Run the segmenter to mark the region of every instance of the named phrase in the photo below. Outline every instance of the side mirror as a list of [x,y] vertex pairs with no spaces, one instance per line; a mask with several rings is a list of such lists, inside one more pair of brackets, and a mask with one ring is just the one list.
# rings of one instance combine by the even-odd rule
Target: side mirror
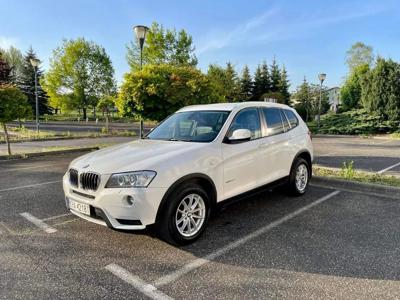
[[250,130],[246,129],[235,129],[230,137],[228,137],[228,141],[231,143],[235,143],[240,142],[247,141],[251,139],[251,134]]

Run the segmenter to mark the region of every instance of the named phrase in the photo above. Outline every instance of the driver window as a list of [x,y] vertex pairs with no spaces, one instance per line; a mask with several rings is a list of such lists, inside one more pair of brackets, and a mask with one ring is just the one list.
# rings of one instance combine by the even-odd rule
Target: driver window
[[261,137],[261,128],[259,115],[258,110],[257,108],[249,108],[247,109],[241,110],[241,111],[237,113],[232,123],[228,132],[228,137],[231,137],[234,130],[241,129],[248,129],[251,133],[251,140],[256,139]]

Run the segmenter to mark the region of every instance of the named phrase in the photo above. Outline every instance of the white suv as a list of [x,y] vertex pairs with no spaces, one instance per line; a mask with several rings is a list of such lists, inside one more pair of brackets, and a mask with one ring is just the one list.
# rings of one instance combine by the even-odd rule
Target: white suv
[[143,139],[107,148],[87,154],[72,161],[63,179],[63,185],[67,207],[73,214],[90,221],[117,229],[137,230],[153,224],[160,237],[173,244],[186,244],[198,238],[204,230],[210,215],[220,202],[263,186],[278,183],[286,183],[292,195],[304,194],[311,176],[313,151],[310,134],[306,125],[292,108],[284,105],[260,102],[244,102],[191,106],[183,108],[166,119]]

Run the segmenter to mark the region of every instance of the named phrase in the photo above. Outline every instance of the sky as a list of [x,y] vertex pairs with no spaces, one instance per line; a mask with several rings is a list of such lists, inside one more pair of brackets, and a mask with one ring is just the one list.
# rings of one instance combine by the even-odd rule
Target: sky
[[206,71],[210,63],[224,65],[229,61],[234,64],[239,73],[246,63],[253,72],[258,64],[266,60],[269,64],[274,57],[281,66],[284,65],[288,71],[292,91],[301,83],[305,75],[309,82],[318,83],[318,73],[327,73],[326,85],[330,87],[341,85],[348,71],[345,62],[346,51],[356,42],[360,41],[373,47],[375,54],[400,61],[400,6],[398,1],[392,0],[373,1],[369,0],[357,1],[331,0],[319,1],[272,1],[250,0],[244,1],[212,0],[160,1],[146,0],[141,1],[127,0],[68,0],[60,1],[50,0],[20,1],[0,0],[0,48],[6,48],[12,45],[25,52],[31,45],[43,62],[42,66],[46,71],[53,50],[61,44],[63,39],[73,39],[80,36],[104,46],[114,65],[117,82],[122,83],[123,74],[129,70],[125,57],[126,45],[134,38],[132,28],[136,24],[150,25],[154,20],[168,28],[185,29],[193,38],[200,69]]

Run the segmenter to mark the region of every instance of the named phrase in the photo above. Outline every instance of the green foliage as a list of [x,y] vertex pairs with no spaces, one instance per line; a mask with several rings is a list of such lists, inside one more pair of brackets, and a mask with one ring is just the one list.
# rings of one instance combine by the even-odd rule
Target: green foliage
[[20,50],[12,46],[11,46],[6,50],[0,50],[3,54],[3,59],[6,61],[10,68],[10,82],[17,84],[19,81],[21,73],[21,71],[23,63],[23,56]]
[[314,132],[326,134],[351,134],[355,135],[364,134],[379,134],[395,132],[400,130],[400,120],[394,121],[383,120],[377,113],[369,113],[364,108],[336,114],[329,114],[322,117],[320,130],[319,128],[318,132],[313,123],[309,124],[309,128]]
[[247,101],[251,99],[253,90],[253,81],[250,74],[250,71],[247,65],[245,65],[243,69],[241,78],[240,79],[240,101]]
[[254,77],[254,81],[253,90],[252,92],[253,100],[257,101],[262,99],[263,91],[264,93],[263,81],[263,77],[261,67],[262,66],[258,65],[255,72]]
[[354,68],[345,82],[340,91],[340,97],[342,106],[341,109],[345,111],[355,108],[361,108],[361,103],[362,83],[363,79],[369,70],[369,65],[361,65]]
[[280,92],[281,73],[278,65],[275,58],[274,58],[271,65],[270,70],[270,91],[273,92]]
[[390,59],[386,60],[382,58],[378,58],[375,67],[366,73],[362,85],[362,103],[369,113],[376,113],[384,119],[393,121],[400,120],[400,64],[397,63]]
[[[306,122],[313,119],[317,115],[319,108],[319,104],[321,93],[321,86],[313,84],[309,84],[304,77],[303,83],[298,87],[296,91],[292,96],[292,104],[295,108],[299,114]],[[322,87],[321,114],[326,113],[329,109],[329,105],[326,91],[326,87]]]
[[347,179],[349,179],[354,178],[355,172],[353,165],[354,165],[354,161],[345,162],[347,161],[343,162],[341,170],[341,176]]
[[126,73],[121,88],[119,96],[116,104],[120,112],[125,116],[131,116],[135,114],[140,114],[145,118],[153,120],[160,121],[184,106],[196,104],[206,104],[216,102],[220,102],[220,97],[207,77],[198,70],[191,67],[162,64],[163,65],[148,65],[144,67],[142,71]]
[[231,64],[228,62],[226,68],[220,67],[221,66],[211,64],[208,69],[207,76],[214,88],[215,92],[219,95],[223,102],[235,102],[239,100],[239,88],[237,75]]
[[371,46],[368,46],[361,42],[356,42],[358,43],[353,44],[351,48],[346,52],[346,62],[349,68],[350,72],[351,72],[356,68],[360,66],[366,65],[370,66],[374,60],[373,49]]
[[117,100],[116,96],[106,95],[102,97],[101,97],[97,105],[97,108],[101,110],[107,114],[108,115],[109,113],[114,107]]
[[287,74],[286,68],[283,66],[281,72],[280,70],[279,88],[279,92],[282,96],[282,100],[279,102],[288,105],[290,100],[290,96],[289,89],[290,85]]
[[11,75],[11,69],[8,63],[4,58],[3,55],[3,53],[0,48],[0,85],[2,85],[9,84],[11,80],[10,73]]
[[44,89],[50,97],[50,102],[53,107],[58,108],[83,109],[83,118],[86,118],[86,111],[89,106],[96,106],[99,99],[104,95],[111,94],[115,91],[114,72],[111,61],[104,48],[83,38],[79,38],[75,40],[64,40],[63,45],[53,51],[53,56],[50,62],[50,69],[46,74],[42,83]]
[[[31,47],[27,52],[23,58],[22,64],[20,70],[18,85],[23,93],[27,96],[29,104],[31,105],[33,111],[37,110],[36,109],[35,84],[35,71],[32,66],[30,60],[39,58],[38,57]],[[37,69],[37,87],[38,97],[39,113],[40,115],[47,114],[51,114],[51,109],[48,104],[48,96],[43,89],[40,81],[43,77],[43,72],[39,66]]]
[[6,86],[2,85],[4,86],[0,86],[0,123],[5,124],[19,118],[23,118],[31,116],[32,112],[27,100],[26,96],[17,88],[13,86]]
[[[178,33],[175,29],[166,29],[161,25],[155,22],[154,21],[146,35],[146,40],[143,49],[143,64],[169,64],[181,66],[197,66],[197,59],[194,53],[195,47],[194,49],[192,37],[184,30],[180,30]],[[136,42],[131,42],[127,47],[127,52],[126,57],[129,65],[132,71],[139,70],[140,68],[140,48]]]

